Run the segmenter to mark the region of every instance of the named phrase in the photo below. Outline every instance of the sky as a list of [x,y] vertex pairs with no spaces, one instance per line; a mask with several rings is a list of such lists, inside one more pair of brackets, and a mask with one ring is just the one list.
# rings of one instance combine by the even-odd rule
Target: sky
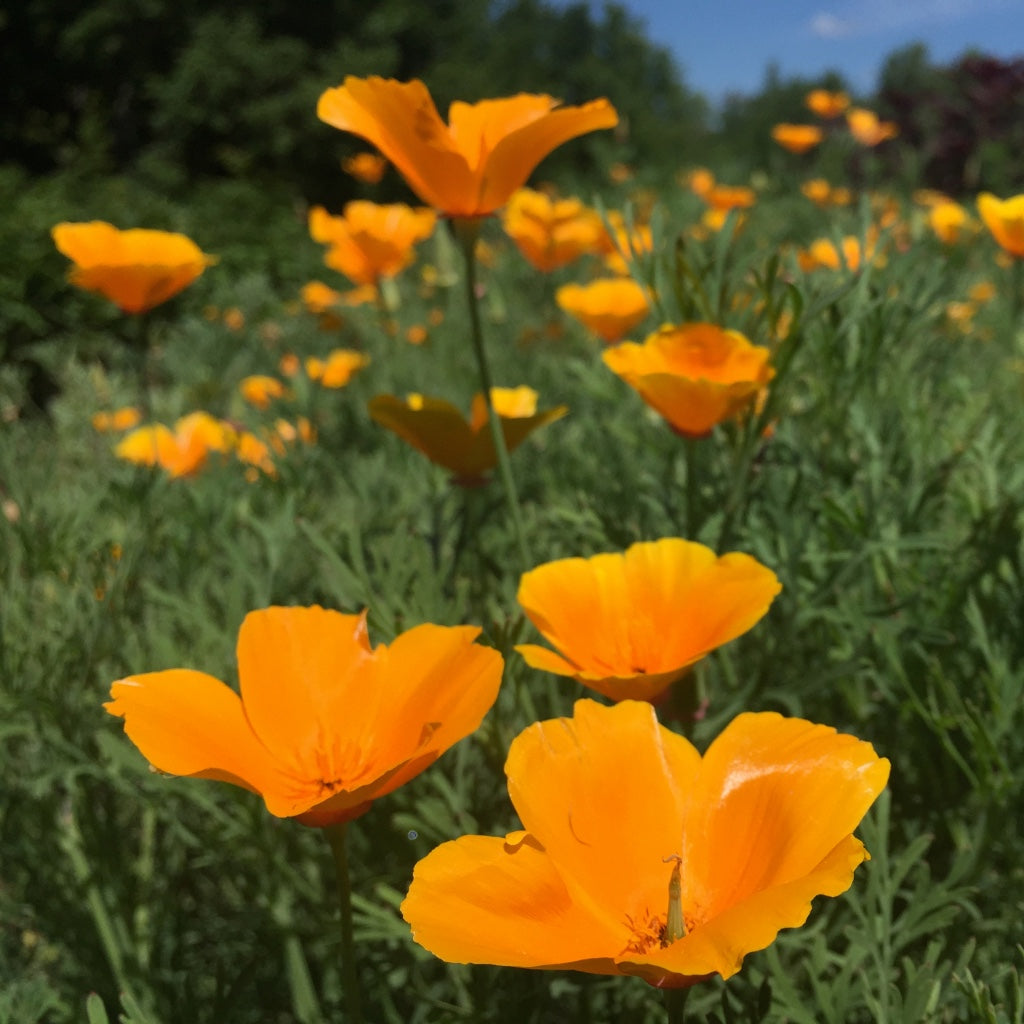
[[783,77],[813,77],[833,68],[841,72],[855,92],[870,93],[876,84],[878,72],[888,53],[914,42],[925,43],[932,63],[947,64],[972,47],[1005,59],[1024,56],[1024,0],[616,0],[646,25],[648,37],[671,51],[682,69],[685,83],[717,103],[729,92],[759,92],[769,63],[777,63]]

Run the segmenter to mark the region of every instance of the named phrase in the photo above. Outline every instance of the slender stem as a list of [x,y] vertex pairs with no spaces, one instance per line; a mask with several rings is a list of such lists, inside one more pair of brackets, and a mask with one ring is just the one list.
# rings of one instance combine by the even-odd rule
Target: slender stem
[[664,989],[663,993],[667,1014],[667,1024],[684,1024],[685,1018],[685,1008],[691,988]]
[[1017,333],[1021,326],[1021,314],[1024,303],[1024,260],[1014,257],[1011,267],[1011,339],[1015,340]]
[[484,346],[477,288],[475,245],[479,232],[479,221],[472,219],[453,220],[454,231],[463,251],[466,270],[466,290],[471,328],[471,337],[499,469],[516,538],[522,572],[527,571],[532,565],[527,546],[524,526],[507,447],[499,418],[494,409],[491,396],[492,380]]
[[700,438],[688,437],[684,439],[686,468],[686,504],[685,537],[689,540],[695,540],[699,529],[698,523],[699,491],[699,471],[698,466],[699,454],[699,446],[703,444],[704,440]]
[[340,822],[323,828],[332,851],[335,867],[341,916],[342,956],[342,982],[347,1012],[346,1019],[349,1024],[363,1024],[360,991],[355,962],[355,950],[353,934],[351,892],[346,841],[348,822]]

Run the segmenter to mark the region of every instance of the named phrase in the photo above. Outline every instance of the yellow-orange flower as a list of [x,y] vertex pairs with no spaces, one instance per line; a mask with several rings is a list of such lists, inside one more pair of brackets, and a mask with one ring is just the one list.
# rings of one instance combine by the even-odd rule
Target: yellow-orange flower
[[750,405],[775,374],[768,364],[770,353],[767,348],[753,345],[740,333],[708,323],[690,323],[681,325],[665,325],[642,343],[626,342],[602,352],[604,362],[629,385],[681,435],[693,437],[705,436],[718,423],[737,415]]
[[677,538],[633,544],[626,552],[601,554],[588,558],[567,558],[542,565],[522,575],[517,598],[529,619],[558,652],[532,643],[515,647],[531,667],[570,677],[613,700],[654,700],[712,650],[745,633],[764,616],[781,587],[774,573],[750,556],[735,552],[718,557],[704,545]]
[[805,105],[814,113],[822,118],[829,119],[835,118],[842,114],[850,105],[850,97],[843,91],[831,91],[823,89],[814,89],[805,98]]
[[342,169],[351,176],[366,184],[376,184],[380,182],[387,168],[387,160],[378,154],[367,152],[362,152],[342,160]]
[[341,303],[343,297],[341,293],[320,281],[311,281],[302,287],[300,295],[303,303],[308,311],[315,314],[321,314],[327,312],[333,307]]
[[319,826],[350,820],[426,768],[449,747],[476,729],[496,698],[502,672],[502,659],[498,651],[477,645],[478,627],[422,624],[399,635],[392,644],[370,647],[365,614],[351,615],[315,607],[270,607],[248,613],[239,630],[237,652],[240,695],[210,675],[189,669],[175,669],[130,676],[114,683],[106,710],[124,719],[126,733],[155,768],[168,774],[228,781],[262,795],[269,813]]
[[1002,249],[1016,258],[1024,258],[1024,194],[1018,195],[1002,200],[990,193],[983,193],[978,196],[977,205],[980,216],[995,240]]
[[821,268],[839,270],[845,265],[846,269],[854,272],[858,271],[864,261],[869,261],[875,256],[874,238],[868,238],[863,246],[860,238],[853,236],[845,236],[841,241],[841,249],[830,239],[817,239],[806,249],[798,252],[797,257],[800,268],[806,273]]
[[346,386],[355,374],[370,362],[370,356],[355,350],[340,348],[331,351],[325,359],[317,357],[307,357],[305,364],[306,372],[310,379],[317,381],[324,387],[336,389]]
[[882,142],[895,137],[899,134],[898,126],[894,122],[886,121],[881,121],[873,111],[862,108],[853,108],[847,112],[847,122],[850,132],[859,143],[868,147],[873,147],[878,145]]
[[374,76],[363,79],[348,75],[341,86],[326,90],[320,97],[316,114],[326,123],[359,136],[377,147],[394,165],[423,202],[453,217],[472,218],[488,215],[503,206],[545,156],[566,141],[597,129],[614,127],[619,122],[615,109],[603,98],[580,106],[561,107],[551,96],[525,94],[475,103],[455,102],[450,106],[448,123],[443,122],[425,85],[417,79],[406,83]]
[[137,408],[129,406],[110,411],[105,410],[96,412],[91,419],[92,427],[99,432],[121,432],[132,429],[141,421],[141,413]]
[[[403,400],[393,395],[378,395],[367,404],[371,418],[393,432],[436,464],[450,471],[458,484],[478,485],[498,463],[483,394],[474,395],[468,421],[457,407],[446,401],[414,394]],[[534,430],[565,415],[569,409],[563,406],[536,412],[537,392],[522,386],[517,388],[491,388],[491,400],[500,420],[507,449],[511,452]]]
[[204,466],[210,452],[227,452],[235,443],[235,432],[229,425],[201,410],[179,418],[173,430],[161,423],[141,427],[126,435],[114,449],[118,457],[137,464],[161,467],[170,477],[187,477],[195,474]]
[[729,186],[716,184],[702,197],[712,209],[727,211],[752,207],[756,201],[756,194],[751,188],[744,186]]
[[966,210],[959,204],[953,201],[946,201],[934,204],[930,207],[928,216],[929,224],[934,233],[944,244],[951,245],[957,243],[970,229],[970,220]]
[[803,195],[819,206],[828,206],[831,194],[831,187],[828,181],[820,178],[806,180],[801,184],[800,188]]
[[608,211],[607,217],[611,230],[604,229],[600,248],[604,253],[604,265],[612,273],[627,277],[631,272],[630,264],[636,258],[651,252],[653,248],[653,235],[649,224],[634,223],[630,226],[620,211]]
[[594,252],[601,246],[605,232],[600,216],[576,198],[554,200],[544,193],[523,188],[516,191],[509,200],[502,217],[503,227],[526,259],[539,271],[549,272],[564,266],[586,254]]
[[572,283],[559,287],[556,293],[556,301],[559,307],[577,319],[607,343],[616,343],[647,317],[650,309],[648,292],[632,278],[619,277],[608,279],[599,279],[584,285]]
[[267,375],[258,374],[245,377],[239,384],[239,390],[245,401],[257,408],[264,409],[268,407],[273,399],[279,398],[285,395],[286,391],[284,383],[277,378]]
[[416,210],[403,204],[380,205],[369,201],[357,200],[345,205],[343,217],[332,216],[323,207],[314,207],[309,214],[309,229],[313,240],[330,246],[324,258],[327,265],[339,271],[359,286],[376,285],[381,279],[394,276],[415,258],[415,244],[429,237],[435,228],[436,216],[433,211],[425,209]]
[[194,242],[182,234],[144,229],[120,230],[107,222],[95,221],[84,223],[62,223],[55,226],[51,233],[57,249],[76,264],[69,274],[71,282],[86,290],[102,294],[126,313],[143,313],[164,302],[191,284],[216,259],[203,253]]
[[714,174],[708,169],[704,167],[698,167],[693,169],[685,175],[684,181],[691,191],[702,198],[709,193],[714,187],[716,182]]
[[853,832],[888,781],[889,763],[867,743],[828,727],[770,712],[740,714],[702,755],[685,739],[660,725],[650,704],[628,701],[610,707],[581,699],[571,717],[535,723],[513,740],[505,766],[509,795],[524,828],[503,837],[467,836],[443,844],[417,864],[402,912],[418,943],[445,961],[637,976],[658,987],[686,987],[716,974],[726,979],[739,970],[746,955],[771,945],[780,930],[804,924],[815,896],[837,896],[851,887],[855,868],[869,856]]
[[772,130],[772,138],[781,146],[791,152],[801,154],[819,145],[823,137],[823,133],[820,127],[814,125],[782,123],[774,126]]

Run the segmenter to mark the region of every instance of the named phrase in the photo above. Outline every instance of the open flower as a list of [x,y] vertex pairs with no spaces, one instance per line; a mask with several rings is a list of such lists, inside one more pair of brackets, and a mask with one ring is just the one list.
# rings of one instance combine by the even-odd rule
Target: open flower
[[318,382],[324,387],[331,389],[339,389],[346,386],[355,374],[370,363],[370,357],[364,353],[351,349],[339,348],[331,351],[326,358],[310,356],[305,361],[306,374],[310,379]]
[[824,238],[815,240],[807,249],[801,250],[797,253],[798,264],[805,273],[820,269],[840,270],[845,267],[848,271],[857,272],[864,262],[872,260],[875,256],[875,232],[863,242],[858,236],[844,236],[839,248],[832,239]]
[[874,147],[887,140],[896,137],[899,133],[898,126],[892,121],[881,121],[873,111],[863,108],[853,108],[847,112],[847,123],[850,131],[854,138],[861,144],[868,147]]
[[597,129],[614,127],[618,120],[615,110],[605,98],[579,106],[560,107],[551,96],[524,94],[474,103],[454,102],[445,125],[423,81],[402,82],[373,76],[364,79],[348,75],[342,85],[325,91],[318,100],[317,115],[324,122],[365,139],[390,160],[423,202],[455,218],[476,218],[492,213],[504,205],[515,190],[523,186],[536,164],[562,143]]
[[822,129],[815,125],[781,123],[774,126],[772,130],[772,137],[780,146],[793,153],[802,154],[819,145],[823,137]]
[[314,207],[309,214],[309,229],[313,240],[330,246],[324,258],[327,265],[343,274],[359,286],[377,285],[382,278],[393,277],[415,258],[415,244],[429,237],[435,228],[436,217],[433,211],[425,209],[416,210],[403,204],[380,205],[363,199],[347,203],[342,217],[331,216],[323,207]]
[[503,228],[529,263],[541,272],[549,272],[566,265],[584,255],[597,251],[604,239],[605,230],[599,215],[576,198],[554,200],[544,193],[522,188],[513,194],[503,214]]
[[443,844],[418,863],[402,911],[416,942],[445,961],[637,976],[658,987],[686,987],[716,974],[726,979],[738,971],[746,955],[771,945],[780,930],[804,924],[815,896],[838,896],[851,886],[855,869],[869,854],[852,832],[887,783],[890,765],[869,744],[825,726],[771,712],[740,714],[714,741],[703,756],[684,738],[659,725],[651,705],[630,701],[608,707],[583,699],[575,704],[574,716],[535,723],[513,740],[505,767],[510,797],[524,828],[503,837],[467,836]]
[[531,667],[570,677],[612,699],[654,700],[712,650],[745,633],[764,616],[781,587],[774,573],[747,554],[731,553],[719,557],[702,544],[675,538],[633,544],[626,552],[556,560],[523,574],[517,598],[531,622],[560,653],[529,643],[516,648]]
[[503,665],[499,652],[473,643],[480,629],[422,624],[400,634],[390,646],[370,647],[365,614],[351,615],[316,607],[270,607],[248,613],[239,631],[237,653],[240,695],[209,674],[184,668],[131,676],[114,683],[106,710],[124,719],[127,735],[156,769],[170,774],[226,781],[260,794],[271,814],[318,826],[354,819],[380,798],[421,772],[449,747],[476,729],[496,698]]
[[[457,407],[444,400],[412,394],[405,401],[393,395],[378,395],[367,404],[371,418],[396,434],[436,464],[450,471],[458,484],[473,486],[481,483],[498,463],[483,394],[474,395],[468,421]],[[491,388],[491,400],[500,421],[507,449],[511,452],[534,430],[565,415],[567,406],[536,412],[537,393],[528,387],[508,388]]]
[[574,317],[608,344],[616,343],[647,317],[650,307],[648,292],[632,278],[597,279],[585,285],[572,283],[561,286],[556,293],[556,301],[560,308]]
[[278,378],[262,374],[253,374],[242,379],[239,384],[239,390],[244,400],[258,409],[267,409],[274,399],[286,396],[287,390],[283,382]]
[[86,290],[102,294],[126,313],[143,313],[166,301],[191,284],[216,259],[203,253],[194,242],[182,234],[146,229],[120,230],[107,222],[96,221],[84,223],[59,223],[51,231],[57,249],[75,263],[70,275],[71,282]]
[[643,343],[626,342],[602,352],[604,362],[631,387],[680,434],[691,437],[705,436],[719,423],[737,415],[749,406],[775,374],[768,364],[770,353],[767,348],[752,345],[741,333],[708,323],[690,323],[681,325],[664,325]]
[[813,113],[825,119],[832,119],[841,115],[850,106],[850,97],[843,91],[831,91],[823,89],[814,89],[805,96],[805,104]]
[[1024,257],[1024,194],[1014,196],[1004,201],[988,192],[978,195],[977,206],[981,218],[999,246],[1009,254],[1019,259]]
[[173,430],[160,422],[137,428],[123,438],[114,449],[117,457],[140,465],[159,466],[172,478],[193,476],[203,468],[210,452],[222,453],[231,450],[236,442],[236,434],[232,426],[204,411],[196,411],[177,420]]
[[954,245],[970,232],[972,225],[966,210],[958,202],[949,200],[933,204],[928,211],[928,223],[935,234],[945,245]]

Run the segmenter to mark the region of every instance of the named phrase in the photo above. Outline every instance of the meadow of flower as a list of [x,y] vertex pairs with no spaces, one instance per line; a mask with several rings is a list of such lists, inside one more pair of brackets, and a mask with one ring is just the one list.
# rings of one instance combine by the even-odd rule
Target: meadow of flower
[[[322,94],[318,116],[376,149],[345,160],[365,199],[245,225],[225,194],[176,208],[118,186],[56,208],[54,193],[31,209],[48,232],[37,273],[54,278],[53,344],[41,356],[60,390],[40,409],[27,374],[0,366],[0,830],[0,1023],[330,1022],[976,1022],[1024,1024],[1024,834],[1024,332],[1024,197],[948,197],[883,180],[875,149],[902,144],[893,125],[823,89],[807,97],[806,123],[777,125],[778,162],[745,180],[718,180],[719,168],[612,163],[599,190],[546,179],[535,167],[553,148],[615,125],[614,96],[570,107],[533,95],[455,106],[443,122],[422,83],[352,78]],[[373,200],[385,174],[406,180],[408,205]]]

